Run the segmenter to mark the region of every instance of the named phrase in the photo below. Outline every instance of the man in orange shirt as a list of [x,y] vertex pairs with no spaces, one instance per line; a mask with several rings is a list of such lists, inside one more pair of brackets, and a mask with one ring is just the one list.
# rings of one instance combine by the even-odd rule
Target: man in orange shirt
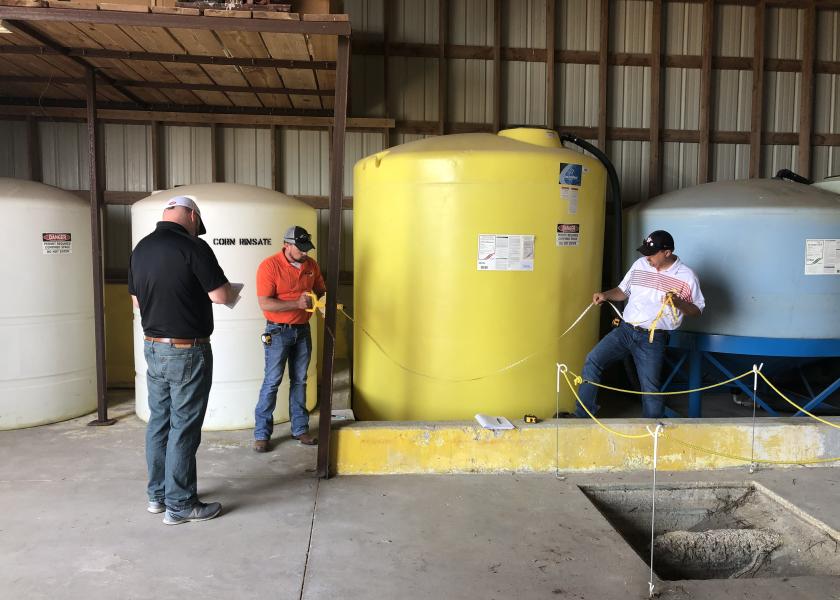
[[312,346],[309,320],[313,313],[306,311],[311,305],[310,291],[320,297],[326,290],[324,280],[315,260],[307,256],[307,252],[314,249],[310,235],[302,226],[291,226],[285,233],[282,251],[264,260],[257,270],[257,293],[259,304],[267,320],[265,331],[262,337],[265,353],[265,372],[255,412],[254,451],[268,452],[270,438],[273,431],[273,417],[278,389],[288,360],[290,383],[289,406],[292,437],[307,445],[317,445],[317,439],[308,433],[309,416],[306,406],[307,371],[310,363]]

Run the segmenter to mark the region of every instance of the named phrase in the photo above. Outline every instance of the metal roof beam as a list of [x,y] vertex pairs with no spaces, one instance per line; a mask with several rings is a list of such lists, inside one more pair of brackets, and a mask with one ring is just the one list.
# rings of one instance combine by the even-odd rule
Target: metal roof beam
[[244,31],[270,33],[296,33],[350,36],[351,26],[349,21],[318,21],[264,18],[231,18],[155,13],[73,9],[52,9],[10,6],[0,6],[0,18],[4,20],[83,23],[173,28],[200,29],[215,31]]
[[[335,96],[334,90],[326,90],[299,88],[224,85],[193,83],[181,83],[132,80],[114,80],[103,83],[117,87],[139,87],[157,89],[190,90],[228,92],[240,92],[260,94],[272,94],[318,96]],[[2,80],[7,83],[37,84],[44,82],[45,78],[36,76],[3,76]],[[51,77],[49,81],[55,84],[67,84],[84,85],[86,81],[82,78]]]
[[62,55],[71,57],[101,59],[107,59],[197,64],[296,69],[322,70],[335,71],[336,63],[332,61],[309,61],[240,57],[221,57],[201,55],[174,54],[126,51],[102,49],[74,49],[66,48],[61,52],[51,48],[36,46],[0,46],[0,54],[16,54],[46,56],[51,55]]

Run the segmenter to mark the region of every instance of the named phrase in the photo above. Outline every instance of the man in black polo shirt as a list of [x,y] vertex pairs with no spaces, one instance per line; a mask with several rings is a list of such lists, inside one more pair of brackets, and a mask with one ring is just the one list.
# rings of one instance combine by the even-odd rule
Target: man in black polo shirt
[[166,512],[163,522],[170,525],[212,519],[221,513],[220,503],[200,503],[197,494],[196,456],[212,381],[213,358],[209,338],[214,328],[212,304],[229,304],[237,298],[209,245],[197,236],[206,232],[198,207],[191,196],[177,196],[167,201],[155,231],[142,239],[135,248],[130,259],[128,283],[134,305],[140,309],[144,334],[144,353],[147,364],[148,401],[150,413],[146,437],[149,513]]

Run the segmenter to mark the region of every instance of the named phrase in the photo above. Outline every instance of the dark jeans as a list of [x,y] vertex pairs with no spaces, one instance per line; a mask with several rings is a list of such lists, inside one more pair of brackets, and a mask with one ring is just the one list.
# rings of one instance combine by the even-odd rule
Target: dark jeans
[[213,358],[210,343],[187,348],[176,348],[169,344],[145,341],[144,353],[147,364],[148,401],[150,414],[146,435],[146,453],[149,479],[148,496],[151,501],[163,501],[170,510],[179,511],[190,508],[198,501],[197,492],[196,455],[201,439],[201,429],[207,407],[212,380]]
[[311,334],[309,324],[293,326],[282,326],[268,323],[264,333],[271,336],[271,344],[264,344],[265,358],[265,369],[264,378],[259,394],[259,398],[255,411],[255,427],[254,436],[256,440],[269,440],[273,431],[273,414],[276,404],[277,393],[287,362],[289,366],[289,409],[292,436],[299,436],[308,431],[309,415],[306,406],[307,373],[309,366],[312,348]]
[[[668,332],[656,330],[653,342],[649,342],[649,332],[636,330],[631,326],[623,322],[620,326],[612,331],[599,342],[591,352],[587,355],[582,374],[582,378],[599,384],[603,373],[610,364],[624,359],[628,354],[632,356],[638,375],[642,392],[659,391],[661,367],[666,346]],[[642,395],[643,418],[661,418],[664,414],[663,396]],[[579,397],[584,404],[594,415],[598,409],[596,402],[598,389],[592,385],[585,383],[580,386]],[[580,417],[588,416],[581,406],[577,406],[575,414]]]

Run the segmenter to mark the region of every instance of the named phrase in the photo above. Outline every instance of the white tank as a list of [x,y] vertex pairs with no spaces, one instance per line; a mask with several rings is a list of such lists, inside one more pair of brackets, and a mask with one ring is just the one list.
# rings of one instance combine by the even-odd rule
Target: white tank
[[814,186],[773,179],[760,179],[709,183],[664,194],[625,210],[625,245],[628,265],[640,255],[634,251],[646,234],[656,229],[665,229],[674,236],[676,252],[697,274],[707,303],[702,317],[687,318],[681,329],[692,332],[740,336],[791,339],[840,339],[840,197]]
[[814,182],[814,186],[831,192],[836,194],[840,194],[840,176],[834,176],[822,180]]
[[0,298],[0,431],[57,422],[88,413],[96,409],[96,373],[91,245],[89,204],[79,197],[57,188],[34,182],[0,178],[0,238],[4,247],[0,270],[0,281],[4,281],[4,292]]
[[[216,183],[184,186],[154,194],[132,205],[132,247],[154,230],[167,200],[177,195],[195,196],[208,232],[201,237],[210,245],[229,280],[245,284],[239,304],[232,310],[222,305],[213,306],[215,327],[211,340],[214,358],[213,382],[203,430],[227,430],[254,427],[254,412],[264,372],[264,352],[260,338],[266,321],[258,305],[256,290],[256,270],[263,259],[282,250],[284,232],[290,225],[300,225],[310,232],[317,247],[317,211],[299,200],[264,188],[238,184]],[[144,422],[149,419],[143,337],[139,311],[134,309],[134,337],[136,413]],[[315,328],[317,316],[310,321],[312,326],[313,352],[308,374],[307,407],[311,410],[315,405],[317,393],[316,377],[317,339]],[[284,373],[283,381],[278,392],[275,422],[288,421],[288,374]]]

